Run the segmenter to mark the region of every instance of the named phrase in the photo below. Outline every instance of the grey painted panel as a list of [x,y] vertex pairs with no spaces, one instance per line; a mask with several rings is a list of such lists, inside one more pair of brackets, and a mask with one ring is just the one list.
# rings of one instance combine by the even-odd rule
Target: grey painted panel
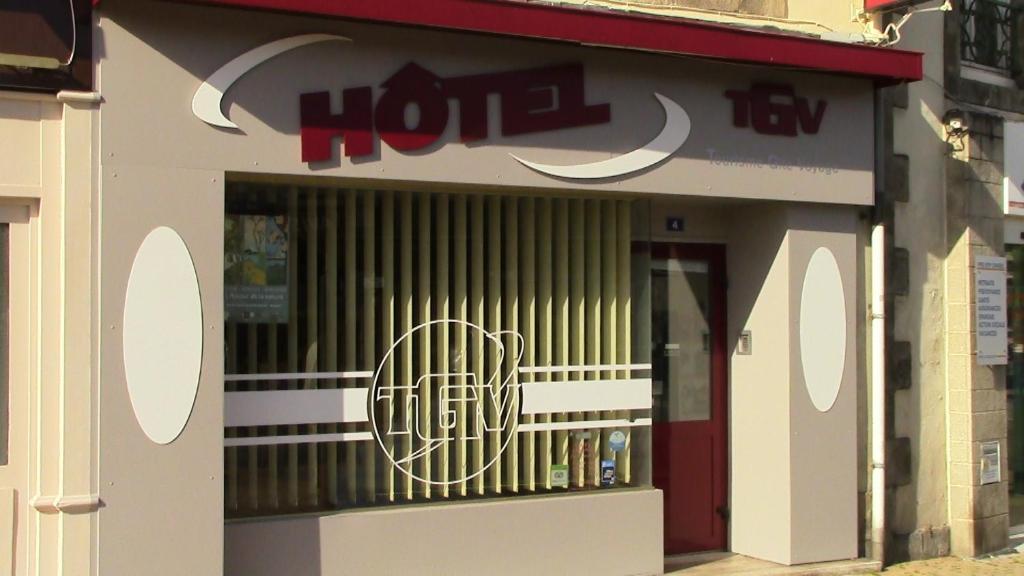
[[[222,298],[223,266],[223,175],[218,172],[122,167],[105,169],[102,176],[101,237],[101,381],[99,405],[99,495],[103,504],[99,511],[99,574],[220,575],[223,561],[223,328]],[[193,411],[181,435],[168,445],[158,445],[146,437],[133,412],[125,378],[121,334],[125,295],[134,255],[148,232],[158,226],[168,226],[177,231],[190,249],[200,286],[205,334],[199,387]],[[154,203],[154,197],[168,200]]]
[[[399,28],[143,1],[128,3],[115,0],[104,5],[101,70],[103,163],[108,164],[153,164],[232,171],[338,177],[382,183],[459,184],[476,188],[497,186],[826,202],[849,204],[872,203],[872,85],[866,81],[593,48]],[[421,152],[399,153],[379,143],[373,156],[354,160],[340,156],[339,145],[332,161],[309,165],[300,162],[299,94],[330,90],[338,113],[341,89],[372,85],[378,98],[385,90],[379,85],[412,60],[443,77],[505,71],[578,61],[585,65],[587,104],[610,103],[613,117],[610,124],[511,137],[500,137],[498,105],[490,106],[490,137],[469,146],[458,142],[458,106],[452,99],[447,129],[438,142]],[[518,163],[510,155],[557,166],[604,160],[642,146],[657,135],[666,119],[654,93],[668,97],[686,109],[693,122],[690,138],[672,158],[635,176],[583,183],[544,176]],[[733,105],[725,90],[748,90],[753,82],[791,83],[813,106],[820,98],[829,102],[819,134],[794,137],[766,136],[733,125]],[[241,78],[225,95],[226,112],[243,132],[209,126],[191,114],[191,97],[207,77],[236,56],[271,41],[312,31],[339,34],[354,40],[350,43],[329,42],[307,46],[274,58]]]
[[225,527],[225,576],[318,576],[415,574],[419,576],[499,575],[608,576],[661,574],[662,570],[662,493],[657,490],[637,490],[556,497],[509,499],[477,503],[410,507],[287,519],[231,523]]
[[830,410],[821,413],[813,404],[805,383],[800,339],[795,333],[792,338],[790,404],[791,450],[790,460],[792,493],[791,498],[792,563],[797,564],[855,558],[858,554],[857,487],[857,364],[856,311],[858,263],[857,236],[857,211],[849,208],[809,206],[792,208],[789,212],[790,276],[790,302],[793,325],[799,330],[802,285],[811,256],[820,247],[826,247],[834,254],[841,274],[846,305],[846,359],[838,397]]
[[752,336],[752,355],[738,355],[731,349],[729,398],[730,486],[730,549],[740,554],[779,563],[790,563],[792,544],[790,501],[793,497],[789,463],[791,455],[790,411],[789,407],[791,338],[788,328],[792,313],[786,297],[789,286],[789,264],[785,205],[760,205],[741,208],[734,213],[727,255],[730,285],[728,295],[729,341],[734,348],[741,332],[749,330]]

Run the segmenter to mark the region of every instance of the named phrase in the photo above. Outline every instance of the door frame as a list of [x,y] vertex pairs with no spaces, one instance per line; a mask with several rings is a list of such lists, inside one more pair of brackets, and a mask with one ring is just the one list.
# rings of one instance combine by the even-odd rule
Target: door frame
[[729,512],[730,508],[729,493],[729,413],[728,330],[726,244],[671,242],[652,242],[650,250],[651,259],[662,259],[697,260],[707,262],[709,267],[710,295],[712,307],[711,319],[712,337],[712,357],[711,376],[712,380],[711,417],[714,424],[714,433],[719,440],[715,448],[716,461],[713,465],[712,474],[719,479],[714,486],[715,501],[720,503],[720,511],[714,526],[714,542],[707,550],[729,550]]

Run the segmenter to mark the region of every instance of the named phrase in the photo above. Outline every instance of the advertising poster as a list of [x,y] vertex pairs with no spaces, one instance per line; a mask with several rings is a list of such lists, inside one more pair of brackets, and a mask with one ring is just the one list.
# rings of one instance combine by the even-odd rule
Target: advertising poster
[[225,219],[225,313],[227,321],[259,323],[285,323],[288,319],[288,226],[287,217],[283,215],[248,215],[228,214]]

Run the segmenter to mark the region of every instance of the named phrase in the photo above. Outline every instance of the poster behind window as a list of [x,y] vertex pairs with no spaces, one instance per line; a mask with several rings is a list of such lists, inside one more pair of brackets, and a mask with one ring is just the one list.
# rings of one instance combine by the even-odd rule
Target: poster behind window
[[288,221],[285,215],[228,214],[225,218],[225,312],[227,321],[257,323],[286,323],[288,319]]

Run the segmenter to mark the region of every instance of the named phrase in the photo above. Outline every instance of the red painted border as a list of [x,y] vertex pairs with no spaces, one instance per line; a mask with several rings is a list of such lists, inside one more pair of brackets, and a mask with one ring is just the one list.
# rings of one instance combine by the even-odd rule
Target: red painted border
[[384,23],[392,23],[535,38],[721,59],[755,64],[793,67],[809,70],[868,77],[887,82],[916,81],[922,78],[922,55],[915,52],[823,41],[815,38],[763,32],[676,18],[663,18],[596,9],[571,8],[515,0],[186,0],[190,2],[331,16]]

